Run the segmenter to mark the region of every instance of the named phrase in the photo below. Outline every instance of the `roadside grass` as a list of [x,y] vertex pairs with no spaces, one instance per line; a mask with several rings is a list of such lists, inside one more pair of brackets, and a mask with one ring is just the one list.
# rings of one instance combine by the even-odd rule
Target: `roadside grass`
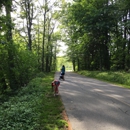
[[38,76],[32,80],[27,86],[21,89],[16,93],[9,92],[4,95],[0,95],[0,130],[66,130],[68,126],[67,122],[63,119],[62,113],[64,109],[60,96],[54,97],[51,87],[51,83],[54,78],[54,73],[45,74],[41,73]]
[[94,78],[105,81],[116,84],[117,85],[119,85],[123,87],[128,88],[130,89],[130,73],[124,72],[120,72],[116,71],[118,72],[106,71],[89,71],[83,70],[85,71],[77,71],[78,75],[79,74],[93,78]]

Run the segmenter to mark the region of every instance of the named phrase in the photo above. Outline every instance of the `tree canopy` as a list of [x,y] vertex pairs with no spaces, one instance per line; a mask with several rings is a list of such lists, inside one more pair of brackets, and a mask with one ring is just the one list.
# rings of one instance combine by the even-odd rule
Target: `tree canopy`
[[130,2],[127,0],[121,1],[123,0],[90,0],[78,0],[80,1],[75,1],[72,3],[67,4],[67,8],[65,8],[65,13],[62,22],[67,31],[66,38],[66,43],[69,47],[68,48],[68,53],[67,53],[73,63],[74,67],[74,71],[75,70],[75,66],[78,70],[128,70],[130,67],[130,56],[129,58],[130,48],[129,46],[130,42],[130,32],[129,34],[130,28]]

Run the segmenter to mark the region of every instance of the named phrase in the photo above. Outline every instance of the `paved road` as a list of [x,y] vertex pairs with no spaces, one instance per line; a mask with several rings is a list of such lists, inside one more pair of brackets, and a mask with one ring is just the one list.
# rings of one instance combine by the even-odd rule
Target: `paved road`
[[[67,72],[65,76],[65,81],[61,81],[61,84],[59,88],[60,94],[66,111],[73,130],[130,130],[130,90],[126,89],[110,84],[93,79],[82,76],[71,72]],[[56,79],[60,78],[59,77],[59,73],[57,72],[55,76]]]

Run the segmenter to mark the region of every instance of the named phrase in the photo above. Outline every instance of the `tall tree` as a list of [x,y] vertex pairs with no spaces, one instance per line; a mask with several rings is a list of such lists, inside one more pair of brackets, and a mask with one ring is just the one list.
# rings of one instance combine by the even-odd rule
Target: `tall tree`
[[42,9],[44,9],[43,14],[44,12],[43,17],[44,15],[43,29],[43,34],[42,47],[42,55],[41,59],[42,63],[42,68],[41,66],[43,72],[45,68],[44,69],[45,61],[44,63],[45,55],[45,44],[46,30],[46,25],[47,17],[47,13],[49,10],[48,6],[48,2],[49,1],[45,0],[43,4],[44,4],[44,8]]
[[21,18],[25,18],[26,22],[26,23],[25,27],[26,25],[25,33],[25,35],[26,33],[28,37],[27,42],[27,46],[28,50],[32,50],[32,23],[35,17],[34,15],[35,13],[34,5],[33,0],[22,0],[20,3],[21,9],[22,7],[22,12],[23,12],[21,16],[23,17]]
[[8,70],[9,68],[8,75],[9,75],[8,80],[9,80],[10,88],[14,90],[15,88],[16,90],[17,84],[17,83],[14,70],[15,67],[14,62],[14,55],[13,51],[14,51],[13,43],[12,32],[13,26],[11,17],[12,5],[12,0],[7,0],[5,3],[6,19],[6,43],[8,43]]

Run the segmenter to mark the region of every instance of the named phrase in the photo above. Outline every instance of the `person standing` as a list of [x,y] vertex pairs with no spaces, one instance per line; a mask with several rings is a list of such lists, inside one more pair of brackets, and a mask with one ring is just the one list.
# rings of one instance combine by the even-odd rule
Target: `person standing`
[[65,80],[64,76],[65,74],[65,66],[63,65],[61,69],[61,72],[63,76],[63,80]]

